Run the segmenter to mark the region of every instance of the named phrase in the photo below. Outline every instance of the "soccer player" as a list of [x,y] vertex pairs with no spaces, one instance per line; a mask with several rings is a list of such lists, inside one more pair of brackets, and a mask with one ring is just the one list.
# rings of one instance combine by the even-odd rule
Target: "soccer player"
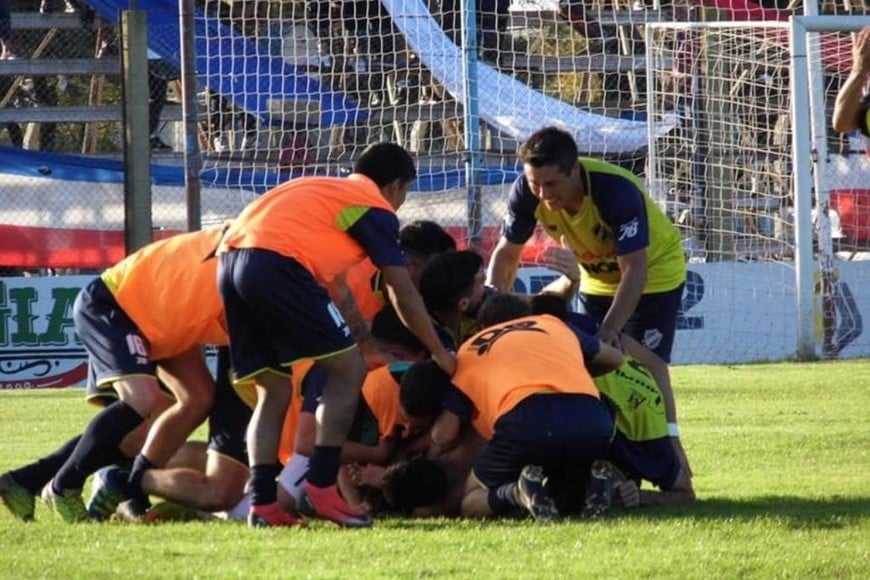
[[412,158],[402,147],[391,143],[378,143],[367,148],[355,163],[353,173],[347,178],[305,177],[282,184],[249,204],[229,229],[218,250],[220,261],[218,278],[230,335],[232,364],[238,380],[254,380],[258,399],[246,437],[251,471],[252,506],[249,520],[252,525],[281,526],[297,524],[276,502],[277,453],[280,433],[291,394],[286,372],[290,364],[301,358],[316,358],[329,375],[318,413],[317,440],[305,486],[306,497],[318,514],[344,526],[367,526],[372,522],[367,515],[349,507],[335,488],[342,446],[354,416],[366,365],[345,323],[323,286],[367,256],[380,268],[389,298],[403,319],[449,375],[456,365],[453,356],[441,345],[411,279],[398,243],[399,227],[395,211],[400,207],[417,172]]
[[420,292],[428,311],[438,325],[438,329],[448,336],[454,348],[480,329],[475,315],[485,296],[485,274],[483,258],[476,252],[469,250],[442,253],[431,258],[420,276]]
[[[608,372],[593,374],[593,379],[602,397],[612,409],[615,429],[610,449],[610,459],[621,471],[614,473],[616,487],[623,504],[629,507],[675,503],[692,503],[695,498],[691,482],[691,470],[679,437],[676,406],[667,365],[654,353],[630,337],[624,336],[621,341],[626,354],[624,361],[619,367]],[[586,315],[568,312],[566,300],[556,295],[538,294],[526,302],[521,296],[506,295],[488,302],[485,314],[493,322],[503,322],[525,313],[526,303],[532,314],[552,314],[588,334],[595,334],[597,327],[595,321]],[[606,499],[596,505],[584,506],[592,517],[607,508],[612,490],[605,488],[602,492]],[[641,480],[649,481],[660,488],[661,492],[640,491],[638,485]]]
[[[148,469],[142,476],[141,489],[146,494],[157,496],[199,511],[214,512],[231,510],[241,501],[248,476],[248,465],[244,439],[245,431],[251,416],[251,410],[237,395],[230,382],[229,349],[221,346],[218,350],[216,381],[214,402],[208,414],[209,429],[207,446],[205,450],[196,442],[187,442],[180,453],[187,461],[176,456],[169,467]],[[109,517],[125,494],[125,482],[128,478],[125,468],[111,467],[98,472],[99,477],[94,484],[87,508],[92,518],[99,520]],[[152,514],[134,512],[122,509],[118,511],[119,517],[128,521],[149,520]]]
[[626,170],[603,161],[578,156],[577,145],[569,134],[551,126],[534,133],[520,148],[519,158],[523,165],[523,173],[515,182],[511,191],[501,236],[489,263],[488,283],[505,292],[510,288],[515,277],[523,247],[539,222],[547,235],[566,244],[573,250],[582,271],[579,296],[584,310],[600,323],[599,337],[609,344],[618,345],[620,331],[630,335],[669,362],[676,328],[676,318],[686,275],[686,266],[678,231],[647,194],[640,179]]
[[525,507],[537,521],[549,521],[558,516],[560,510],[574,511],[582,505],[582,491],[593,461],[606,457],[609,439],[613,426],[609,411],[602,402],[589,374],[582,365],[585,358],[614,367],[622,362],[622,352],[588,335],[577,332],[555,317],[544,315],[526,317],[489,327],[468,339],[457,351],[457,370],[452,380],[429,360],[416,363],[404,375],[401,382],[400,401],[407,412],[417,416],[440,415],[432,433],[433,443],[446,450],[452,447],[448,440],[456,437],[462,424],[471,423],[488,442],[476,463],[466,485],[461,512],[468,517],[484,517],[511,513],[518,507]]
[[54,458],[64,460],[42,491],[42,498],[65,522],[87,521],[88,515],[80,493],[86,478],[100,468],[124,458],[118,445],[164,405],[161,384],[173,394],[174,402],[153,422],[141,451],[134,461],[128,485],[129,494],[138,502],[148,501],[140,487],[142,474],[150,467],[165,465],[188,436],[206,418],[214,397],[214,384],[199,349],[202,344],[227,344],[221,304],[215,285],[216,260],[207,258],[217,245],[225,226],[176,236],[148,245],[124,259],[83,288],[74,304],[74,321],[77,332],[90,356],[89,392],[99,391],[97,398],[110,401],[89,423],[80,437],[64,446]]
[[[870,94],[867,90],[867,84],[870,79],[870,27],[865,27],[854,37],[852,66],[848,77],[841,87],[838,93],[833,114],[833,128],[841,133],[847,133],[858,130],[870,144]],[[870,156],[870,146],[867,146],[868,154]]]
[[[342,447],[341,464],[358,463],[385,464],[394,456],[399,441],[406,443],[429,428],[429,423],[421,424],[405,414],[399,403],[399,379],[409,364],[428,356],[428,352],[416,336],[405,327],[392,305],[387,304],[375,317],[372,323],[372,337],[381,353],[378,358],[392,363],[370,370],[366,375],[350,435]],[[287,412],[278,457],[285,464],[279,476],[279,502],[288,510],[295,509],[302,495],[302,485],[309,467],[309,460],[314,451],[316,428],[315,413],[321,397],[326,376],[318,364],[309,364],[298,370],[294,364],[294,385],[300,379],[297,391],[303,394],[301,408]]]
[[[336,278],[336,283],[329,287],[331,299],[335,302],[349,326],[352,334],[372,368],[384,362],[374,356],[378,349],[377,345],[371,343],[368,328],[376,313],[382,309],[387,300],[386,292],[380,270],[367,258],[358,264],[352,267],[342,276]],[[422,270],[432,256],[457,249],[455,241],[438,223],[425,220],[419,220],[406,224],[401,228],[399,236],[400,247],[407,262],[408,270],[414,286],[419,288],[419,281]]]

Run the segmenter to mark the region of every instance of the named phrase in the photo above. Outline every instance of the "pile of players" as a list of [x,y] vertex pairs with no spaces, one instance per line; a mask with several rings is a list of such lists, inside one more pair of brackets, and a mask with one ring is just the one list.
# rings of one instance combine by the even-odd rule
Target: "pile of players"
[[[367,527],[376,513],[387,510],[409,515],[510,516],[524,513],[544,522],[560,516],[600,517],[612,508],[694,501],[691,472],[680,442],[675,405],[667,368],[686,273],[678,232],[647,195],[640,179],[620,167],[580,156],[570,134],[548,127],[532,135],[519,150],[523,171],[511,189],[501,237],[487,268],[480,253],[461,249],[437,223],[421,221],[400,228],[397,214],[417,173],[412,157],[398,145],[378,142],[365,150],[347,178],[307,177],[286,182],[252,202],[232,223],[148,244],[84,287],[74,306],[75,327],[91,358],[87,398],[102,407],[81,433],[38,461],[0,475],[0,498],[19,520],[33,520],[36,496],[67,523],[114,518],[153,522],[181,505],[199,515],[219,512],[255,526],[300,526],[308,516],[324,518],[346,527]],[[538,296],[509,294],[519,263],[531,259],[561,275]],[[524,245],[538,226],[556,242],[538,256],[524,255]],[[218,346],[218,371],[213,379],[202,352],[205,346]],[[209,425],[208,443],[187,441],[206,418]],[[86,479],[95,474],[89,499],[82,497]],[[576,297],[585,313],[570,310]],[[645,479],[659,491],[639,488]]]

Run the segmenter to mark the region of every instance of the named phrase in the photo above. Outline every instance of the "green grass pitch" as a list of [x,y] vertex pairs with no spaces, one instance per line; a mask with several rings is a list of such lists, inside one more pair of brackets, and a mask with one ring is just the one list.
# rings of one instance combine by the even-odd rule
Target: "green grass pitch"
[[[249,529],[236,523],[218,522],[134,526],[117,523],[65,525],[38,503],[35,523],[22,524],[0,507],[0,578],[422,578],[867,578],[870,573],[870,360],[819,363],[676,367],[672,370],[684,443],[693,466],[699,503],[689,508],[661,508],[618,514],[598,522],[565,521],[541,526],[531,521],[378,520],[372,529],[350,531],[317,521],[304,530]],[[0,472],[34,459],[81,430],[94,410],[84,403],[81,389],[0,393]]]

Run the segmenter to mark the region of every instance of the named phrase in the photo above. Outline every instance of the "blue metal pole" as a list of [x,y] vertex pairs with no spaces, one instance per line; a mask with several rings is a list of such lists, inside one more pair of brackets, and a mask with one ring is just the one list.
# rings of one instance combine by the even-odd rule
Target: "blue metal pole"
[[479,183],[479,173],[482,162],[477,66],[478,58],[478,41],[476,11],[477,11],[476,0],[461,0],[462,17],[461,22],[462,31],[464,102],[465,170],[467,195],[468,243],[471,248],[482,250],[482,208],[481,191]]

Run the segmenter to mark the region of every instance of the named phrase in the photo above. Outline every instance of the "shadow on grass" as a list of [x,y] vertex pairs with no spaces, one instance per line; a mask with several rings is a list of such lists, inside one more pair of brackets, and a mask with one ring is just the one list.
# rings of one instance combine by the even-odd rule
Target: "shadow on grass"
[[[700,500],[692,506],[674,506],[650,508],[629,511],[618,510],[606,519],[616,521],[637,521],[652,522],[673,519],[701,521],[750,521],[767,520],[782,521],[792,529],[839,529],[854,526],[870,516],[870,498],[845,498],[837,497],[814,499],[790,496],[766,496],[746,499],[710,498]],[[437,531],[445,529],[456,529],[457,525],[473,527],[491,525],[508,526],[515,525],[525,527],[529,524],[529,519],[473,520],[445,518],[425,519],[409,519],[386,517],[379,520],[379,524],[394,529],[403,529],[419,531]],[[578,518],[567,518],[563,521],[582,523]]]
[[743,520],[747,521],[763,519],[784,520],[792,529],[837,529],[855,525],[870,516],[870,497],[835,497],[817,499],[789,496],[765,496],[756,498],[737,499],[719,498],[708,498],[702,499],[692,506],[651,508],[647,508],[631,512],[623,511],[614,514],[614,518],[646,520],[650,521],[667,519],[710,520]]

